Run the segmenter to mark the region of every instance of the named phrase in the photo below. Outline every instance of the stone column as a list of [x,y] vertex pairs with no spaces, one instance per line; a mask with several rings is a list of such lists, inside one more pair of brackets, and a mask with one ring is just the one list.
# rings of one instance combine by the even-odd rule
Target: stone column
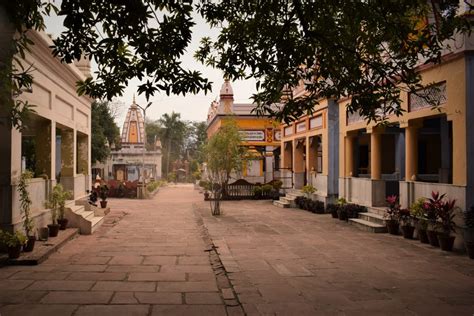
[[373,129],[370,131],[371,139],[371,179],[374,180],[380,180],[381,178],[381,167],[382,153],[381,142],[382,134],[377,130]]
[[265,149],[265,162],[264,160],[265,166],[265,175],[264,173],[265,178],[265,182],[269,182],[269,181],[273,180],[274,160],[273,150],[273,146],[266,146]]
[[289,142],[284,142],[283,145],[282,164],[281,166],[284,168],[293,168],[292,166],[293,162],[292,155],[292,147],[293,145],[291,141]]
[[352,177],[354,172],[354,156],[353,158],[354,150],[354,137],[349,135],[345,136],[345,171],[344,176],[347,177]]
[[295,173],[299,173],[304,172],[305,163],[304,162],[304,156],[303,158],[304,153],[300,144],[300,147],[297,147],[298,141],[295,140],[293,143],[293,158],[294,156],[293,163],[293,169]]
[[305,167],[304,156],[305,153],[302,147],[300,147],[304,145],[300,144],[297,148],[298,141],[294,139],[293,144],[293,160],[294,182],[294,188],[299,189],[303,187],[305,181],[304,176]]
[[56,157],[57,153],[56,152],[56,122],[51,120],[50,125],[50,131],[49,129],[50,135],[50,154],[51,152],[50,170],[51,174],[50,175],[50,180],[55,181],[56,177]]
[[[36,160],[35,172],[39,175],[47,175],[50,180],[53,176],[52,171],[53,166],[52,161],[54,161],[52,154],[52,148],[55,147],[51,139],[53,137],[52,128],[52,123],[49,121],[39,121],[38,119],[35,131],[35,140],[36,144],[35,148]],[[54,137],[55,139],[55,132]]]
[[306,155],[307,159],[306,162],[306,169],[310,172],[313,170],[317,170],[317,147],[318,137],[320,136],[311,136],[313,137],[307,138]]
[[[470,88],[474,85],[474,55],[470,53],[465,56],[465,65],[466,81],[465,88],[469,87],[466,94],[466,113],[464,119],[459,119],[457,123],[453,122],[453,184],[466,185],[466,192],[474,192],[474,115],[474,89]],[[474,194],[466,194],[466,209],[474,205]],[[465,138],[465,146],[460,145],[457,144]],[[465,148],[464,156],[460,151]]]
[[418,132],[417,130],[419,126],[411,121],[405,128],[405,148],[406,146],[405,153],[405,181],[412,181],[416,180],[416,177],[418,173]]
[[90,138],[86,135],[78,135],[77,138],[77,161],[78,169],[79,173],[86,175],[90,174],[89,173],[89,165],[88,138]]
[[61,130],[61,177],[75,177],[75,160],[76,145],[75,141],[76,139],[74,130],[66,129]]
[[405,137],[404,133],[399,132],[396,136],[395,139],[396,147],[395,154],[396,152],[396,157],[395,166],[399,176],[399,180],[400,180],[405,177]]

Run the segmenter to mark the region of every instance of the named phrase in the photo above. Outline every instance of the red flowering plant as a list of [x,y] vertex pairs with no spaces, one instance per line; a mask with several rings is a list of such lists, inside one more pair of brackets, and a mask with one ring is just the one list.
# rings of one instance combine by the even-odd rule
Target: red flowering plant
[[440,212],[440,208],[441,209],[444,202],[443,200],[446,194],[444,194],[440,195],[439,192],[435,192],[433,191],[431,195],[431,198],[428,198],[423,205],[423,208],[425,212],[426,217],[430,225],[436,225]]
[[455,224],[453,220],[455,216],[454,212],[455,208],[455,204],[456,200],[449,200],[445,201],[442,201],[438,210],[438,215],[439,221],[436,225],[441,229],[443,234],[449,236],[451,232],[455,232]]
[[386,212],[384,216],[385,218],[389,220],[398,221],[400,217],[400,206],[398,202],[398,197],[395,195],[391,195],[386,198],[386,202],[387,202],[389,207]]
[[399,209],[399,220],[402,226],[412,226],[413,218],[412,218],[410,210],[406,208],[402,209]]

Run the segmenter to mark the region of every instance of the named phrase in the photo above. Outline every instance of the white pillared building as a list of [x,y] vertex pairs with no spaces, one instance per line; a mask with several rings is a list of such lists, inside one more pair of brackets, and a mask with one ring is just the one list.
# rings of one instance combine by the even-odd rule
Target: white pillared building
[[129,108],[122,128],[120,150],[112,146],[110,155],[104,164],[96,163],[93,167],[93,176],[99,175],[103,179],[111,179],[121,181],[132,181],[141,180],[143,167],[144,167],[147,181],[161,179],[162,153],[160,140],[155,140],[152,148],[145,149],[145,129],[143,116],[134,99]]
[[[8,120],[10,114],[4,105],[0,105],[0,229],[20,229],[22,224],[22,216],[17,188],[21,173],[28,169],[33,172],[34,178],[28,181],[28,190],[32,201],[31,210],[36,226],[40,227],[51,223],[50,210],[45,208],[45,203],[54,185],[61,183],[67,191],[72,191],[74,200],[86,196],[86,190],[90,188],[90,177],[91,163],[90,159],[91,139],[91,99],[86,96],[78,96],[75,83],[90,76],[90,63],[84,59],[73,64],[62,64],[59,59],[52,56],[51,47],[53,43],[51,38],[43,32],[29,31],[28,37],[34,43],[21,61],[25,68],[31,67],[33,79],[32,89],[22,93],[19,99],[35,106],[34,111],[25,122],[27,126],[21,131],[10,127]],[[0,25],[3,36],[13,36],[13,31],[8,32],[10,26],[3,21]],[[3,52],[0,56],[0,63],[9,59]]]

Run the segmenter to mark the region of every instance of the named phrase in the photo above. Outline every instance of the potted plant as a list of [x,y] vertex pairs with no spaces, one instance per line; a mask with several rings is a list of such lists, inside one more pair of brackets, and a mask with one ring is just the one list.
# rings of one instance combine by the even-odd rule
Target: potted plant
[[53,189],[53,195],[55,195],[55,198],[57,202],[58,214],[57,222],[60,226],[59,229],[61,230],[65,230],[67,226],[68,222],[68,220],[65,216],[65,205],[67,200],[72,198],[72,194],[68,191],[65,191],[62,185],[61,184],[57,184]]
[[59,184],[54,187],[52,192],[49,197],[48,201],[45,202],[45,207],[50,208],[51,210],[51,224],[47,224],[49,231],[49,237],[56,237],[58,234],[60,226],[57,221],[58,217],[59,201],[60,196],[58,195],[59,189],[57,188]]
[[295,204],[301,209],[303,209],[303,201],[305,198],[301,196],[299,196],[295,198]]
[[471,206],[470,209],[463,212],[464,222],[464,230],[463,234],[465,247],[468,254],[469,258],[474,259],[474,206]]
[[19,257],[23,246],[28,242],[27,238],[22,232],[18,231],[16,231],[13,233],[8,232],[4,231],[0,231],[0,241],[6,246],[8,255],[10,259],[15,259]]
[[359,213],[361,212],[365,212],[366,210],[367,209],[363,206],[351,203],[348,203],[344,205],[345,210],[347,214],[347,218],[357,218]]
[[385,219],[385,224],[387,227],[388,233],[394,235],[398,235],[399,231],[399,222],[398,222],[400,214],[400,204],[398,204],[398,197],[395,195],[389,195],[386,200],[388,204],[388,208],[384,215]]
[[425,198],[420,198],[410,206],[410,212],[414,222],[415,222],[416,232],[417,230],[417,236],[421,243],[429,243],[427,232],[428,222],[426,213],[424,207],[425,202]]
[[317,214],[323,214],[325,213],[324,202],[317,200],[315,201],[313,201],[314,206],[313,204],[314,209],[313,212]]
[[399,224],[400,206],[398,202],[398,197],[395,195],[391,195],[386,198],[386,200],[389,206],[384,216],[385,218],[386,227],[387,227],[389,233],[393,235],[398,235],[399,231]]
[[412,224],[413,222],[411,214],[409,209],[400,209],[399,212],[399,223],[400,221],[403,237],[406,239],[413,239],[414,232],[415,228]]
[[312,194],[317,191],[316,190],[312,185],[306,185],[302,187],[302,191],[305,196],[305,197],[310,198],[311,198],[311,194]]
[[437,222],[439,213],[439,209],[441,208],[445,194],[441,195],[437,192],[432,191],[431,198],[426,200],[423,206],[426,216],[428,222],[427,231],[427,236],[430,244],[435,247],[439,247],[439,241],[437,236],[438,234],[437,227]]
[[336,204],[327,204],[326,211],[330,213],[331,213],[332,218],[338,218],[338,212],[337,214],[338,206],[337,204]]
[[347,221],[348,217],[347,216],[347,205],[349,204],[343,204],[338,207],[337,212],[339,220],[343,221]]
[[303,197],[303,209],[309,211],[311,211],[312,204],[312,200],[306,197]]
[[346,220],[347,218],[347,213],[345,210],[345,205],[347,204],[347,200],[346,199],[342,197],[337,200],[337,218],[339,218],[339,220]]
[[454,243],[455,237],[450,234],[455,231],[455,224],[453,220],[455,216],[454,212],[455,208],[455,200],[448,200],[446,201],[442,201],[438,210],[438,217],[440,221],[437,224],[440,229],[437,236],[441,249],[445,251],[452,251]]
[[101,208],[106,208],[107,206],[107,200],[109,189],[107,185],[105,184],[101,184],[98,188],[98,195],[101,200],[100,201]]
[[274,180],[272,183],[273,188],[271,194],[273,200],[278,200],[280,197],[280,190],[283,184],[284,183],[280,180]]
[[18,185],[17,189],[19,193],[20,206],[20,210],[23,218],[23,227],[25,231],[27,238],[27,242],[24,247],[24,252],[29,252],[33,251],[36,239],[36,236],[34,232],[34,221],[31,217],[30,207],[32,203],[28,189],[28,180],[33,177],[33,173],[27,169],[21,176]]

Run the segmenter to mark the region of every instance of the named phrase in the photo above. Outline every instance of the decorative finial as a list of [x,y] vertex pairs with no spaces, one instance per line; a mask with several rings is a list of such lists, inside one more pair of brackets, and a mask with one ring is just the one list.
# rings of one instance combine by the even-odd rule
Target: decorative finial
[[136,103],[135,98],[135,92],[133,95],[133,104],[135,104]]

